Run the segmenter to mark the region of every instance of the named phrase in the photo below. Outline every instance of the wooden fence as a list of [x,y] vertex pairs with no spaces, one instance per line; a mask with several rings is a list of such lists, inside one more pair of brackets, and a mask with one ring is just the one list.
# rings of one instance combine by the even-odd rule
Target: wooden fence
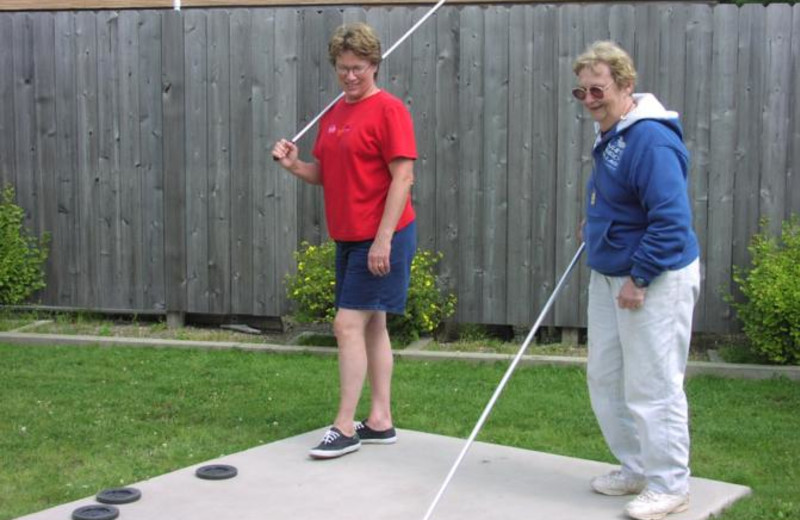
[[[69,10],[126,9],[181,8],[185,9],[197,7],[210,8],[266,7],[280,7],[353,5],[353,0],[181,0],[37,0],[33,2],[29,0],[0,0],[0,11]],[[448,0],[448,5],[459,4],[487,4],[529,3],[565,3],[567,0]],[[421,4],[432,5],[435,0],[361,0],[357,5],[366,6],[390,6],[394,4],[406,5]],[[605,0],[586,0],[596,2]],[[637,0],[641,1],[655,1],[653,0]]]
[[[326,239],[320,192],[281,172],[268,153],[278,137],[291,136],[339,92],[326,59],[327,37],[342,21],[365,20],[377,28],[386,48],[415,23],[430,6],[386,7],[321,7],[0,13],[0,180],[14,185],[32,230],[51,234],[51,256],[41,303],[61,307],[279,316],[288,311],[282,280],[294,267],[293,252],[300,241]],[[704,266],[703,295],[696,312],[697,331],[730,331],[736,324],[721,295],[732,290],[732,267],[748,264],[747,244],[761,217],[770,217],[773,232],[800,203],[800,6],[599,3],[577,4],[445,5],[382,65],[378,84],[405,100],[414,118],[419,150],[414,197],[419,217],[420,247],[444,252],[441,276],[459,297],[458,321],[526,325],[534,319],[575,250],[593,138],[591,121],[571,96],[573,58],[595,39],[612,38],[633,52],[640,75],[638,91],[650,91],[681,114],[692,158],[691,195]],[[557,304],[549,323],[567,327],[584,326],[588,270],[577,269]],[[315,131],[299,142],[307,154]]]

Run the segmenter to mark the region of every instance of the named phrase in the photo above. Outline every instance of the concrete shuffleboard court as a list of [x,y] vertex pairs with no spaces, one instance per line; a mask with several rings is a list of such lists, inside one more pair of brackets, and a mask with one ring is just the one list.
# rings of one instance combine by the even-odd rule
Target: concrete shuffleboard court
[[[407,430],[398,430],[398,443],[394,445],[365,445],[357,452],[337,459],[318,461],[308,458],[307,451],[320,440],[324,430],[317,430],[202,463],[141,482],[125,484],[141,491],[141,499],[133,503],[117,505],[120,520],[271,520],[351,520],[361,518],[379,520],[421,520],[466,440]],[[623,507],[632,497],[607,497],[591,492],[588,482],[593,477],[615,468],[610,464],[479,442],[474,442],[432,516],[436,520],[511,520],[614,520],[624,518]],[[668,516],[670,520],[707,519],[751,492],[748,487],[693,477],[691,506],[687,512]],[[68,520],[76,508],[97,503],[94,496],[22,517],[26,520]],[[210,464],[233,465],[239,471],[236,477],[224,480],[205,480],[195,476],[196,468]]]

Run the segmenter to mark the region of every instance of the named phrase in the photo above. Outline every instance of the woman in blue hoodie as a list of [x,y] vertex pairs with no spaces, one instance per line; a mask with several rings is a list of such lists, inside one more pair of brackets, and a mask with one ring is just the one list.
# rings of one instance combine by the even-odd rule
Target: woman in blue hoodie
[[588,382],[592,407],[609,448],[621,464],[620,469],[592,480],[591,485],[596,492],[608,495],[639,495],[624,508],[631,518],[656,520],[689,507],[689,451],[688,406],[683,386],[690,342],[693,309],[699,293],[698,243],[693,228],[687,181],[689,156],[683,142],[678,113],[666,110],[652,94],[633,94],[637,74],[630,56],[615,43],[602,41],[593,43],[575,62],[573,69],[578,79],[573,93],[595,120],[597,136],[593,149],[594,167],[587,186],[586,217],[582,232],[586,245],[591,272],[588,308]]

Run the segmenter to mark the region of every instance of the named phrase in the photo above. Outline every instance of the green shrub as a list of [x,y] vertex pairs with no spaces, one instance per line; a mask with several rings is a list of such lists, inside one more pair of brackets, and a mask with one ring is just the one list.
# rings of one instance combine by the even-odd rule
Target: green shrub
[[35,291],[45,287],[43,266],[47,258],[47,235],[40,239],[28,232],[23,225],[24,213],[23,209],[14,203],[15,198],[14,189],[10,186],[4,188],[0,194],[0,304],[17,304],[22,302]]
[[[419,249],[412,264],[410,284],[405,314],[401,316],[397,315],[389,315],[388,320],[389,331],[396,343],[407,343],[434,331],[442,321],[455,312],[456,297],[445,292],[435,274],[435,266],[442,259],[442,254]],[[318,246],[303,242],[299,251],[295,252],[297,263],[297,274],[287,276],[287,295],[295,304],[295,319],[299,322],[332,322],[335,315],[334,300],[335,278],[335,243],[330,241]]]
[[769,236],[765,229],[766,221],[762,221],[762,233],[755,234],[748,248],[752,256],[752,265],[749,271],[735,266],[733,278],[746,298],[745,302],[732,302],[755,352],[769,362],[784,364],[800,364],[800,217],[795,215],[783,223],[780,239]]
[[296,274],[286,276],[287,295],[295,304],[295,311],[294,318],[300,323],[323,322],[332,322],[335,315],[334,301],[335,279],[335,243],[327,242],[320,246],[313,245],[304,241],[294,255],[297,265]]
[[443,259],[443,254],[422,249],[418,249],[411,266],[411,273],[407,304],[404,315],[388,315],[388,325],[391,333],[395,339],[403,343],[408,343],[417,339],[421,336],[433,333],[443,320],[453,315],[455,311],[456,301],[455,295],[446,292],[435,274],[435,266]]

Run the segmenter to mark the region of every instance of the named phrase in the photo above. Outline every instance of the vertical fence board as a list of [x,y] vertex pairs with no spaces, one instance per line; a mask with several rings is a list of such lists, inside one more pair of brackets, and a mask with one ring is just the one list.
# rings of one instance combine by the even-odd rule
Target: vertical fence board
[[791,132],[791,153],[789,163],[787,190],[788,195],[786,213],[785,217],[789,218],[793,213],[800,215],[800,4],[795,4],[792,13],[792,38],[791,89],[791,110],[790,115],[792,123]]
[[[578,246],[577,232],[583,209],[583,201],[580,197],[583,165],[588,162],[583,158],[592,143],[582,140],[583,126],[579,123],[589,124],[588,116],[584,115],[582,105],[575,102],[569,93],[575,82],[572,66],[574,60],[584,49],[586,43],[583,38],[581,8],[575,4],[560,9],[558,18],[559,38],[557,77],[558,81],[558,131],[556,185],[555,231],[554,238],[556,277],[560,277]],[[579,281],[572,277],[565,285],[554,307],[553,319],[566,326],[578,326],[579,314],[573,311],[579,307],[580,293]]]
[[609,6],[597,3],[599,4],[589,4],[583,7],[582,12],[582,22],[584,45],[587,46],[596,41],[601,40],[610,40],[610,30],[611,24],[609,18]]
[[[335,86],[335,75],[328,61],[327,44],[335,28],[343,22],[342,10],[333,8],[316,8],[303,11],[301,32],[304,42],[300,56],[300,85],[298,101],[298,112],[301,118],[298,125],[297,132],[303,127],[338,95],[339,91]],[[327,233],[322,202],[322,190],[318,187],[301,183],[299,187],[298,214],[299,235],[312,243],[319,243],[327,237]],[[318,128],[315,124],[298,143],[301,153],[309,160],[314,160],[311,152]]]
[[36,212],[38,198],[35,164],[37,149],[35,125],[34,84],[35,80],[33,56],[34,36],[32,15],[24,14],[14,18],[12,31],[14,35],[13,58],[14,93],[15,147],[15,155],[16,171],[13,177],[15,179],[17,204],[25,210],[24,223],[27,229],[39,234],[41,230],[38,223],[39,216]]
[[[393,94],[410,105],[414,50],[413,42],[420,34],[415,32],[404,43],[397,47],[386,60],[381,68],[386,75],[381,84]],[[388,17],[388,36],[381,41],[384,52],[402,36],[414,23],[412,10],[405,8],[394,8],[387,11]]]
[[231,229],[231,176],[230,141],[231,137],[230,78],[230,19],[228,11],[214,10],[208,14],[208,105],[208,242],[208,278],[209,292],[208,312],[226,314],[231,312],[231,262],[230,251]]
[[162,93],[164,125],[163,150],[164,172],[164,205],[165,270],[166,308],[167,312],[176,313],[185,312],[188,307],[186,285],[187,260],[186,243],[186,170],[185,145],[186,127],[185,112],[186,102],[184,30],[183,18],[180,12],[172,11],[163,13],[162,22],[162,56],[164,67],[162,78]]
[[703,261],[705,277],[706,306],[705,321],[707,329],[723,332],[730,327],[731,312],[722,298],[731,291],[732,261],[731,252],[734,234],[733,221],[734,183],[735,160],[732,152],[736,145],[736,68],[738,36],[738,9],[733,6],[714,9],[713,20],[712,60],[710,69],[711,91],[715,93],[710,99],[710,140],[708,182],[709,191],[708,204],[708,229],[713,232],[709,233]]
[[272,93],[272,73],[274,69],[275,55],[274,41],[275,25],[274,11],[270,9],[254,9],[252,12],[253,74],[252,97],[252,183],[253,187],[252,214],[253,221],[252,278],[248,281],[253,287],[253,300],[251,314],[266,315],[274,294],[279,294],[279,288],[272,265],[275,254],[274,223],[278,216],[272,203],[276,195],[272,180],[268,178],[266,169],[267,159],[268,114],[267,109]]
[[[690,153],[689,192],[695,230],[699,244],[701,258],[706,255],[710,233],[708,229],[708,215],[710,152],[710,120],[712,53],[712,35],[713,23],[712,12],[708,6],[698,5],[692,7],[688,17],[680,16],[681,24],[687,28],[684,39],[675,38],[675,46],[681,48],[675,52],[675,61],[669,65],[678,69],[685,65],[682,84],[670,88],[674,92],[670,97],[675,104],[667,108],[685,106],[684,111],[680,115],[684,131],[684,140]],[[700,296],[694,311],[694,323],[705,321],[707,301],[716,301],[708,292],[702,279]],[[670,33],[681,33],[674,29]]]
[[[435,102],[436,76],[435,72],[436,62],[436,21],[430,19],[417,29],[410,44],[412,51],[410,61],[412,68],[409,72],[410,92],[407,96],[408,104],[414,123],[418,157],[414,164],[415,184],[412,193],[418,224],[418,246],[428,250],[436,250],[436,207],[435,196],[436,174],[436,125]],[[412,25],[424,16],[428,8],[419,7],[411,11],[412,15],[409,20]]]
[[[596,136],[593,121],[581,104],[570,97],[570,101],[579,107],[583,121],[582,125],[580,167],[576,172],[577,176],[577,199],[580,210],[580,216],[572,229],[576,231],[585,215],[585,188],[592,171],[592,149]],[[586,47],[594,41],[610,39],[610,7],[602,4],[592,4],[583,10],[583,22],[584,43]],[[586,324],[586,310],[588,303],[588,281],[590,274],[587,269],[576,269],[571,276],[570,283],[574,288],[576,299],[570,312],[577,315],[573,320],[572,325],[578,327]],[[569,95],[569,91],[576,81],[573,73],[572,83],[561,89],[563,93]],[[564,255],[571,254],[569,250]],[[580,243],[576,241],[576,248]]]
[[609,27],[609,36],[611,40],[616,42],[629,52],[633,52],[635,48],[636,22],[636,11],[633,5],[629,4],[625,5],[617,4],[610,6],[608,19]]
[[[35,103],[36,147],[37,152],[35,171],[38,185],[36,189],[38,194],[36,212],[41,232],[49,235],[52,240],[60,240],[58,224],[60,210],[57,199],[58,181],[56,140],[57,136],[56,120],[55,63],[54,55],[55,47],[55,34],[54,17],[52,13],[37,13],[34,17],[34,87]],[[38,295],[47,300],[57,300],[67,273],[64,271],[68,261],[68,251],[58,251],[52,250],[53,261],[46,263],[45,274],[47,285]]]
[[[366,23],[372,27],[382,44],[381,50],[383,54],[390,47],[393,42],[392,29],[398,25],[397,17],[391,14],[397,10],[387,9],[366,9],[363,13],[363,19],[357,15],[358,8],[350,8],[348,9],[341,9],[342,13],[342,23],[347,23],[358,20]],[[388,60],[381,67],[377,80],[378,83],[383,85],[388,91]],[[327,35],[329,39],[336,27],[330,27],[330,31]],[[397,48],[394,52],[401,52]],[[327,59],[328,55],[326,52],[325,56]]]
[[231,80],[231,157],[231,264],[232,270],[231,291],[232,313],[237,314],[248,314],[252,306],[253,288],[253,267],[252,260],[253,222],[252,218],[253,202],[252,164],[253,158],[253,148],[251,139],[253,115],[252,109],[253,79],[250,74],[253,69],[253,49],[250,43],[252,36],[252,19],[250,10],[234,10],[231,15],[231,38],[230,42],[231,60],[230,76]]
[[736,85],[737,89],[737,142],[735,153],[734,201],[735,199],[733,225],[735,232],[733,243],[733,260],[735,265],[745,266],[749,264],[749,255],[747,248],[751,236],[758,231],[759,207],[759,194],[761,159],[762,110],[764,85],[764,42],[766,42],[764,8],[749,4],[740,8],[739,15],[738,65]]
[[637,68],[639,92],[654,92],[658,87],[657,81],[659,61],[659,4],[640,3],[635,5],[635,18],[636,22],[635,38],[632,56]]
[[[556,130],[560,103],[564,96],[564,87],[559,84],[558,65],[558,10],[552,6],[535,6],[533,24],[533,86],[531,111],[532,125],[532,169],[530,173],[533,192],[531,200],[533,215],[531,266],[532,279],[529,285],[532,295],[529,303],[527,323],[535,319],[554,288],[556,252],[555,244],[557,176],[553,173],[558,170],[558,138]],[[551,312],[546,321],[551,324],[553,320]],[[512,323],[524,323],[517,320]]]
[[[301,48],[298,65],[300,80],[298,84],[297,111],[299,117],[298,124],[285,137],[290,140],[299,130],[307,125],[324,105],[319,100],[318,90],[322,75],[330,73],[326,66],[327,54],[325,50],[326,38],[323,12],[319,9],[308,9],[301,12],[300,34],[305,43]],[[323,236],[324,218],[321,211],[322,197],[319,187],[309,186],[295,179],[300,185],[298,191],[298,234],[312,243],[320,243]],[[311,161],[315,160],[311,153],[317,128],[311,128],[297,143],[302,158]]]
[[763,121],[763,131],[761,135],[761,146],[763,150],[761,169],[762,173],[760,181],[760,214],[769,220],[769,229],[772,234],[779,235],[781,231],[781,224],[785,214],[787,161],[789,154],[789,120],[788,116],[790,107],[791,39],[792,6],[786,4],[771,4],[766,7],[765,91],[764,106],[761,117]]
[[[300,43],[295,29],[299,22],[299,12],[295,9],[277,9],[274,38],[275,52],[274,73],[275,79],[274,94],[269,107],[271,125],[268,140],[269,146],[279,138],[289,133],[297,124],[297,106],[294,100],[299,81],[297,57]],[[281,315],[284,310],[284,280],[286,275],[293,273],[295,268],[293,252],[297,247],[298,239],[298,216],[297,211],[298,181],[275,164],[270,157],[267,161],[268,174],[273,183],[275,212],[274,231],[275,240],[273,260],[277,293],[273,295],[271,304],[268,308],[271,315]]]
[[490,6],[485,11],[485,37],[483,62],[484,108],[486,115],[483,119],[482,138],[486,151],[483,156],[483,166],[480,175],[482,185],[484,224],[476,229],[481,230],[480,239],[483,244],[483,279],[480,318],[490,323],[504,323],[506,319],[506,309],[505,288],[507,284],[508,182],[508,100],[509,96],[508,83],[509,67],[508,10],[504,7]]
[[140,246],[143,250],[141,258],[143,274],[142,305],[144,309],[165,310],[164,247],[164,179],[162,142],[163,130],[163,118],[161,98],[162,44],[161,14],[156,11],[143,11],[140,15],[139,33],[140,49],[139,56],[140,168],[140,182],[142,197],[139,217],[142,239]]
[[[434,144],[433,109],[433,96],[428,95],[434,89],[433,59],[435,22],[431,20],[421,26],[384,61],[378,83],[403,101],[410,112],[414,123],[418,157],[414,165],[416,181],[412,194],[417,218],[418,247],[429,249],[435,249],[435,210],[432,195],[436,192],[431,189],[435,184],[435,170],[430,168]],[[430,8],[426,7],[393,9],[389,10],[382,39],[384,53],[400,39]],[[379,10],[370,10],[368,21],[380,19],[371,14]]]
[[118,252],[118,222],[117,218],[119,189],[118,183],[119,161],[118,137],[119,133],[118,111],[118,68],[116,68],[118,20],[116,13],[103,11],[98,17],[98,72],[99,160],[98,176],[99,182],[98,218],[99,250],[100,257],[98,286],[101,308],[124,308],[123,301],[127,295],[118,289],[120,284],[117,278]]
[[508,226],[507,261],[507,276],[505,286],[507,317],[512,323],[523,323],[530,320],[530,308],[537,303],[531,299],[534,293],[533,274],[533,229],[536,210],[532,203],[535,191],[543,187],[533,185],[534,172],[533,163],[533,96],[535,81],[540,79],[534,70],[534,48],[537,53],[546,54],[548,50],[535,47],[535,38],[540,35],[533,28],[533,11],[522,6],[513,6],[510,11],[509,30],[509,61],[512,65],[508,71],[508,181],[507,185],[508,199],[508,213],[514,224]]
[[474,321],[479,319],[482,306],[485,269],[483,262],[483,244],[481,240],[481,228],[485,223],[484,204],[485,196],[484,187],[481,181],[483,160],[483,123],[485,92],[483,82],[484,11],[480,7],[466,6],[461,11],[460,36],[460,52],[458,97],[460,108],[459,125],[461,168],[459,174],[459,222],[483,223],[479,226],[463,226],[459,234],[459,253],[460,263],[458,291],[459,302],[458,318],[463,321]]
[[79,254],[77,189],[78,185],[77,146],[76,132],[78,128],[76,113],[77,97],[76,84],[77,56],[75,30],[75,17],[70,13],[62,13],[55,14],[55,86],[56,98],[55,102],[57,135],[56,140],[56,168],[57,186],[55,196],[58,209],[53,249],[60,251],[61,261],[59,278],[60,282],[55,299],[60,306],[75,306],[80,282]]
[[[367,12],[365,8],[359,7],[344,7],[342,10],[342,23],[366,22],[367,18]],[[387,47],[388,47],[387,42],[383,41],[382,43],[384,52]]]
[[458,284],[461,261],[459,256],[458,245],[462,228],[459,219],[460,172],[458,115],[459,111],[458,89],[460,15],[456,8],[444,8],[437,12],[436,23],[436,45],[437,55],[435,89],[436,146],[435,159],[437,167],[436,176],[436,247],[444,256],[444,260],[438,267],[443,286],[449,291],[455,292]]
[[[659,66],[656,71],[655,81],[650,91],[655,93],[666,107],[677,107],[684,106],[685,78],[679,71],[683,70],[687,60],[687,49],[698,50],[690,45],[687,38],[710,27],[698,28],[688,21],[688,12],[689,6],[685,4],[675,4],[671,5],[659,5],[658,10],[658,38]],[[693,53],[689,53],[690,59]]]
[[98,19],[92,13],[82,12],[76,14],[76,41],[77,53],[76,89],[78,93],[77,102],[77,169],[79,173],[78,210],[78,221],[79,235],[76,246],[79,250],[79,266],[81,281],[76,303],[80,307],[99,307],[101,299],[98,294],[99,280],[99,240],[98,231],[101,225],[97,210],[99,195],[99,142],[98,85],[98,57],[96,24]]
[[135,11],[121,11],[119,17],[119,40],[116,64],[119,68],[118,74],[120,103],[119,108],[119,214],[117,214],[119,231],[118,251],[119,259],[118,277],[120,282],[119,290],[126,294],[125,308],[143,309],[143,264],[144,252],[141,246],[143,237],[141,230],[142,221],[140,211],[142,203],[139,116],[139,73],[138,69],[139,41],[138,35],[139,13]]
[[[54,236],[58,233],[57,224],[58,209],[56,195],[58,188],[56,166],[55,62],[54,58],[55,36],[53,13],[37,13],[34,17],[34,40],[33,44],[36,144],[35,173],[37,185],[36,190],[37,194],[35,210],[40,231]],[[42,297],[49,300],[57,298],[64,273],[61,266],[66,264],[67,259],[61,257],[61,252],[53,252],[53,260],[45,266],[45,272],[48,282],[47,287],[40,292]]]
[[14,159],[16,154],[15,150],[14,93],[14,80],[16,76],[14,72],[14,31],[12,14],[6,13],[0,13],[0,70],[7,71],[11,73],[0,74],[0,136],[4,136],[0,140],[0,188],[15,184],[14,173],[16,168]]
[[211,219],[209,213],[211,206],[209,198],[209,116],[208,103],[209,87],[207,80],[209,76],[208,53],[209,44],[207,26],[207,12],[199,10],[190,10],[184,14],[186,90],[186,197],[187,241],[186,260],[187,264],[186,283],[187,301],[190,311],[204,313],[210,311],[209,297],[210,283],[208,259],[211,255],[209,242]]

